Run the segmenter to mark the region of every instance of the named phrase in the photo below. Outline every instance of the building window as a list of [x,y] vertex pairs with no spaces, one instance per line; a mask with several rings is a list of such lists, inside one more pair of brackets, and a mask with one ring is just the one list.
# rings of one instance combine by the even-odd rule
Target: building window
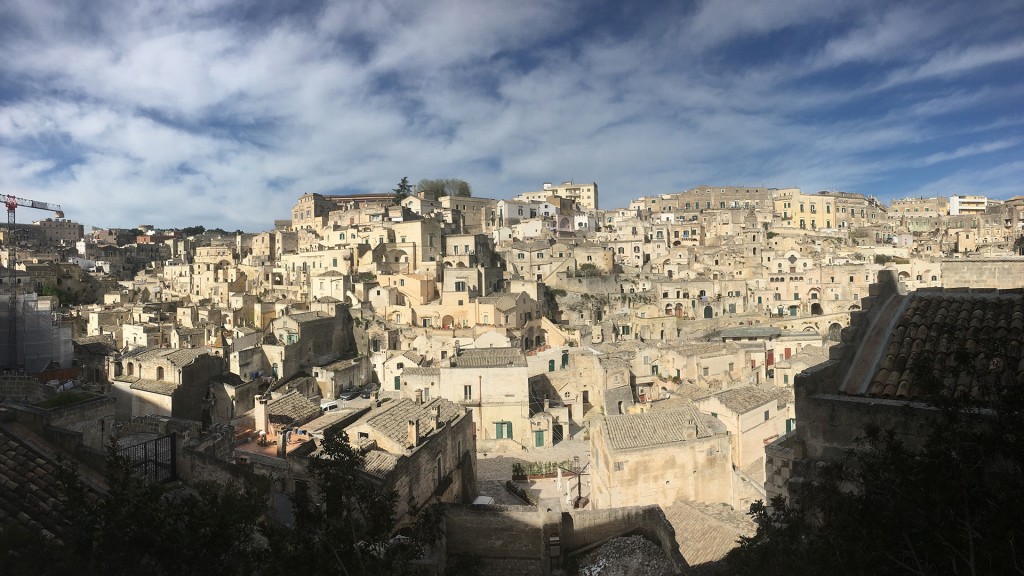
[[769,420],[770,414],[770,410],[766,410],[765,412],[764,410],[764,420],[767,421]]
[[709,367],[703,367],[703,371],[702,372],[705,377],[709,376]]
[[614,467],[616,472],[620,472],[624,470],[624,462],[619,461],[614,463]]
[[473,396],[472,393],[472,385],[464,385],[464,401],[471,401]]

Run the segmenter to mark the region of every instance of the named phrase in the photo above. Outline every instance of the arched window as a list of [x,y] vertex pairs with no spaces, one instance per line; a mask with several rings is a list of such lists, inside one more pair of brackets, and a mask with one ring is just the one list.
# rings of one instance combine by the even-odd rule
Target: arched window
[[130,361],[127,365],[127,372],[128,376],[133,376],[134,374],[134,364]]
[[164,378],[164,368],[160,366],[159,365],[156,369],[156,379],[159,380],[163,380]]

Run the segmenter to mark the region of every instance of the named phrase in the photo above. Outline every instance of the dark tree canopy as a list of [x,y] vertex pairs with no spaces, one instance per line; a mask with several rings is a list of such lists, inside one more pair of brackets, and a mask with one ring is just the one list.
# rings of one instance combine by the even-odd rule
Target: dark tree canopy
[[267,518],[270,479],[250,473],[234,484],[201,483],[191,489],[169,489],[162,485],[148,484],[133,475],[133,466],[110,448],[108,454],[108,493],[96,498],[83,486],[74,467],[64,468],[60,480],[65,489],[60,507],[72,525],[64,541],[40,537],[19,523],[0,524],[0,561],[3,574],[164,575],[241,575],[298,573],[306,575],[398,575],[415,573],[411,563],[440,538],[441,511],[437,505],[423,506],[410,538],[392,539],[391,532],[397,493],[383,491],[369,481],[360,470],[363,458],[341,432],[326,435],[322,456],[312,460],[309,469],[321,489],[314,494],[297,489],[294,501],[295,521],[290,527]]
[[409,182],[408,177],[402,177],[398,185],[393,189],[394,195],[394,204],[400,204],[402,200],[411,195],[413,192],[412,186]]
[[452,178],[443,178],[441,179],[423,179],[418,182],[417,187],[417,191],[421,193],[426,192],[433,195],[437,199],[445,196],[464,197],[472,197],[471,186],[464,180]]

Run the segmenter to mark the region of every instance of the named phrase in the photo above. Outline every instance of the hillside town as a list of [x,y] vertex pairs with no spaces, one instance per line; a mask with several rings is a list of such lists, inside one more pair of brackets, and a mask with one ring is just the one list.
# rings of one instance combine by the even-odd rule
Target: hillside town
[[[674,574],[718,561],[758,529],[747,510],[809,479],[817,463],[839,459],[868,425],[902,423],[907,409],[927,413],[916,367],[960,348],[984,351],[994,377],[1019,382],[1024,375],[1024,195],[1002,200],[972,195],[882,201],[862,193],[718,185],[634,198],[625,208],[603,208],[597,182],[550,182],[506,200],[413,187],[404,177],[394,191],[370,194],[299,196],[289,214],[268,215],[267,230],[256,232],[164,228],[148,224],[132,229],[87,228],[71,214],[3,228],[0,282],[11,295],[0,334],[0,482],[17,477],[0,506],[0,520],[25,517],[26,526],[59,538],[72,528],[49,503],[58,489],[52,470],[69,457],[101,492],[104,457],[111,445],[137,464],[148,480],[189,486],[256,473],[270,479],[273,518],[292,523],[291,498],[319,490],[311,465],[323,452],[325,438],[342,431],[361,456],[361,476],[382,492],[397,492],[391,534],[407,534],[428,504],[445,503],[445,544],[418,561],[424,573],[439,574],[457,558],[474,558],[482,574],[558,574],[615,536],[641,534],[659,546]],[[907,423],[908,438],[921,431]]]

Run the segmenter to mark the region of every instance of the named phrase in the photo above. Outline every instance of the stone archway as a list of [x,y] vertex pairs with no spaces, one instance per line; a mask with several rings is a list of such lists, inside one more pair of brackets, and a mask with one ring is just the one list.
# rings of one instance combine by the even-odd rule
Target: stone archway
[[814,315],[822,315],[823,311],[822,307],[820,303],[814,302],[816,303],[812,303],[811,308],[811,314]]
[[838,323],[833,323],[829,325],[827,336],[829,341],[838,342],[841,340],[841,336],[842,326]]
[[453,327],[455,323],[453,316],[449,315],[445,315],[442,319],[441,323],[443,328],[447,329]]

